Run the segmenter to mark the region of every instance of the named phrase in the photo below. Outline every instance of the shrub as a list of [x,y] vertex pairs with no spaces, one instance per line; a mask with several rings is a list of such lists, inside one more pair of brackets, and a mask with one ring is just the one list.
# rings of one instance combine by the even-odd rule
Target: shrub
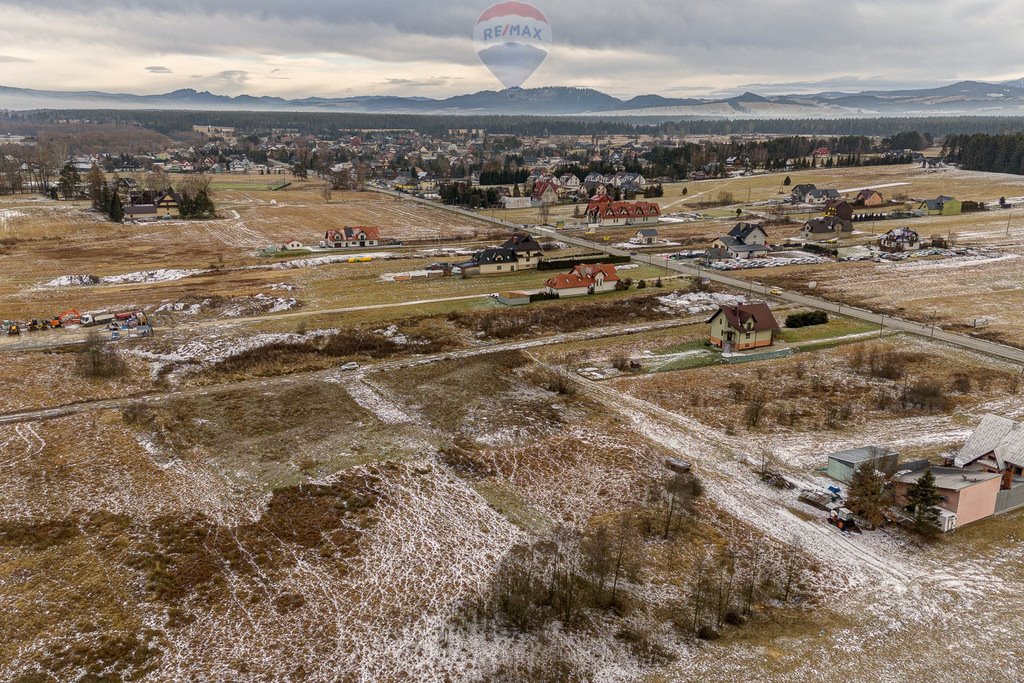
[[94,379],[107,379],[121,377],[127,373],[127,366],[114,349],[103,342],[97,334],[92,334],[88,339],[84,348],[79,352],[78,365],[78,371],[81,376]]
[[720,636],[719,632],[713,627],[709,625],[700,626],[696,636],[702,640],[711,641],[718,640]]
[[791,314],[786,319],[785,326],[789,328],[799,328],[824,324],[829,323],[829,316],[827,312],[823,311],[809,311],[807,312]]

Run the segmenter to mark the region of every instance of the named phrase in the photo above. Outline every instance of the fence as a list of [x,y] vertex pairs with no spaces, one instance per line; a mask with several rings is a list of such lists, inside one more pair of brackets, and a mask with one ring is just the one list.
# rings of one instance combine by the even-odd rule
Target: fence
[[1008,512],[1024,506],[1024,483],[1008,490],[1000,491],[997,495],[995,510],[995,514],[1000,514]]

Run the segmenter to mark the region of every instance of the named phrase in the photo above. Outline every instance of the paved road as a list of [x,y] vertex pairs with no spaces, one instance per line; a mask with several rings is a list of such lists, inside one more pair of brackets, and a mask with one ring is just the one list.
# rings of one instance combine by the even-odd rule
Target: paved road
[[[706,278],[714,282],[762,296],[771,297],[809,308],[830,312],[878,325],[880,330],[886,329],[909,333],[945,342],[958,347],[987,354],[1016,363],[1024,365],[1024,350],[966,335],[947,332],[940,328],[877,313],[869,310],[784,290],[778,295],[769,295],[770,287],[727,275],[719,271],[647,254],[628,252],[603,245],[543,226],[519,225],[453,207],[445,206],[406,195],[398,195],[405,199],[429,204],[437,208],[469,216],[511,229],[523,229],[537,236],[549,237],[573,245],[616,256],[630,255],[633,261],[647,264],[684,275]],[[376,190],[386,194],[395,194],[380,190]]]
[[99,409],[120,409],[133,404],[155,404],[175,399],[231,393],[248,388],[278,388],[310,381],[347,377],[357,377],[363,374],[390,371],[449,360],[464,359],[508,351],[533,349],[544,346],[616,337],[691,325],[704,318],[697,316],[646,323],[619,325],[561,334],[526,340],[485,344],[468,348],[421,356],[408,357],[361,367],[357,370],[346,372],[336,368],[304,372],[288,375],[193,387],[167,392],[154,392],[116,398],[85,401],[31,410],[6,413],[0,413],[0,425],[52,419]]

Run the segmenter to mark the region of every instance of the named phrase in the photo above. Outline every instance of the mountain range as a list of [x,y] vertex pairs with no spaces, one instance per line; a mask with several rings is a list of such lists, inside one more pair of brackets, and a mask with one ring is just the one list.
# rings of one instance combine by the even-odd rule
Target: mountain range
[[556,87],[486,91],[440,99],[391,96],[286,99],[277,97],[241,95],[233,97],[185,88],[157,96],[91,91],[50,91],[0,86],[0,110],[67,109],[149,109],[172,110],[337,112],[397,114],[516,115],[683,118],[830,118],[939,115],[1024,115],[1024,78],[1002,83],[965,81],[930,89],[882,91],[840,92],[763,96],[749,92],[731,98],[668,98],[652,94],[623,100],[590,88]]

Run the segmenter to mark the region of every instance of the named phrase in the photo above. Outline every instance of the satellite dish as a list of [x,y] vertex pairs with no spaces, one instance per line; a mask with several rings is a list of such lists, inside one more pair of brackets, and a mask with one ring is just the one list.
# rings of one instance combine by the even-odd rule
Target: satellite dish
[[546,58],[552,43],[551,29],[546,17],[540,10],[526,3],[512,1],[495,4],[485,11],[478,19],[474,31],[474,40],[479,58],[506,88],[519,88],[536,71]]

